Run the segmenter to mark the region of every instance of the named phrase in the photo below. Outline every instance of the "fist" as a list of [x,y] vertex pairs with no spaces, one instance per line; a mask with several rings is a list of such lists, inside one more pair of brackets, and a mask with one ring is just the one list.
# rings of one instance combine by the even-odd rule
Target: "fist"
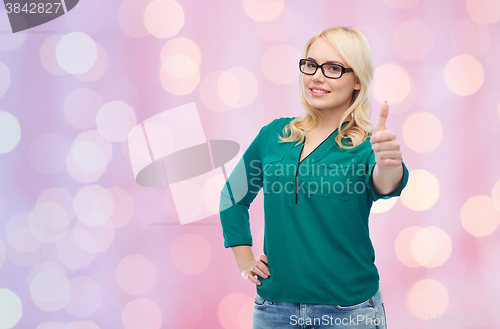
[[389,107],[387,101],[383,103],[380,115],[380,119],[370,139],[374,153],[375,151],[376,163],[379,167],[388,168],[397,168],[402,166],[402,154],[400,150],[401,144],[397,141],[396,136],[392,131],[388,130],[385,126],[389,111]]

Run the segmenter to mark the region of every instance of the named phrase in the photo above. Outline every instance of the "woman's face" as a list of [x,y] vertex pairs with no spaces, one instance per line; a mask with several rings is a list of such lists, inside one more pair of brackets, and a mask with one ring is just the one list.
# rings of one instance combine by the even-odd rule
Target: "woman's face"
[[[351,104],[351,98],[354,90],[359,90],[360,86],[353,72],[345,72],[340,79],[327,78],[323,75],[322,71],[319,67],[314,75],[310,75],[302,74],[304,96],[311,107],[321,110],[331,110],[344,112]],[[315,61],[319,65],[331,61],[341,65],[346,68],[348,67],[341,57],[338,52],[320,36],[310,47],[307,58]],[[317,93],[312,90],[316,88],[323,90],[325,92]]]

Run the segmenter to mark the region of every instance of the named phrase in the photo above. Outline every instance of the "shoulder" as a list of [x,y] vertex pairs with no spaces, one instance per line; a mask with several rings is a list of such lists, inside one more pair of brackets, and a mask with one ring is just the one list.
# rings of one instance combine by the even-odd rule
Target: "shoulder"
[[281,117],[275,119],[269,123],[264,126],[261,130],[261,132],[266,133],[268,133],[281,132],[286,125],[290,123],[290,122],[294,119],[298,117]]

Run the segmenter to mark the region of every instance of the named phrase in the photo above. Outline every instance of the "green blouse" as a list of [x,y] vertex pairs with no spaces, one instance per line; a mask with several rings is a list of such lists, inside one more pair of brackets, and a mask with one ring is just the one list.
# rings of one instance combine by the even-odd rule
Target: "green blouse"
[[331,133],[321,144],[299,163],[299,157],[304,144],[294,145],[298,142],[284,143],[279,141],[278,134],[283,135],[283,128],[296,117],[284,117],[274,120],[262,128],[232,172],[221,192],[220,207],[220,218],[226,248],[239,245],[252,245],[248,209],[259,192],[263,188],[265,221],[264,252],[267,256],[270,278],[257,277],[262,284],[256,287],[259,295],[267,301],[345,305],[352,305],[363,302],[373,296],[379,288],[379,273],[374,263],[375,255],[369,234],[368,218],[373,201],[381,198],[386,199],[400,195],[408,180],[409,172],[402,160],[404,173],[401,185],[391,193],[386,195],[377,194],[373,189],[371,173],[376,161],[369,138],[359,145],[351,149],[342,149],[334,142],[339,130]]

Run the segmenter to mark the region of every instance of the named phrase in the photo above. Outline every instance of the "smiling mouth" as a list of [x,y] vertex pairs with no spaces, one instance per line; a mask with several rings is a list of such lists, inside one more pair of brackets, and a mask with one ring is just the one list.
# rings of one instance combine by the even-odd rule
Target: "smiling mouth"
[[312,88],[310,88],[310,90],[316,93],[322,93],[326,94],[331,92],[329,91],[321,90]]

